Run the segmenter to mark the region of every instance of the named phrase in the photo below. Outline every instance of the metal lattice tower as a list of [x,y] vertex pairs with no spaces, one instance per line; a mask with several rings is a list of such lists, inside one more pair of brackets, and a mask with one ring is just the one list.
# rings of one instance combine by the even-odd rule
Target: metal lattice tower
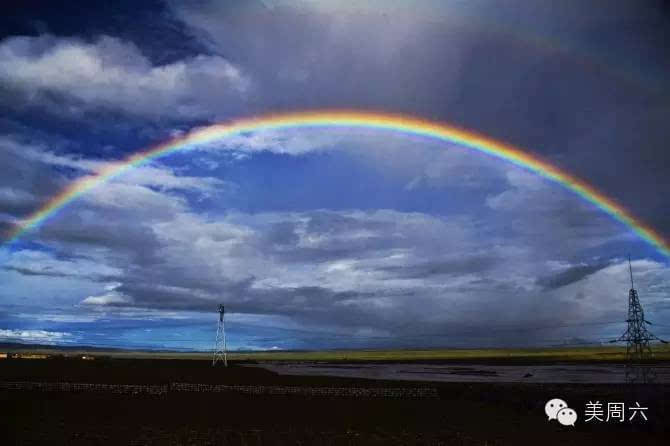
[[223,361],[224,364],[227,368],[227,354],[226,345],[225,324],[224,319],[225,309],[222,303],[219,307],[219,319],[217,329],[216,339],[214,353],[213,357],[212,366],[215,366],[219,361]]
[[627,328],[625,332],[617,339],[611,342],[627,342],[626,354],[625,377],[627,383],[648,383],[654,380],[655,374],[650,364],[653,357],[651,348],[650,341],[655,340],[667,343],[653,334],[647,329],[646,325],[652,325],[645,318],[643,310],[639,300],[638,294],[634,286],[631,262],[629,257],[629,268],[631,284],[631,289],[629,290]]

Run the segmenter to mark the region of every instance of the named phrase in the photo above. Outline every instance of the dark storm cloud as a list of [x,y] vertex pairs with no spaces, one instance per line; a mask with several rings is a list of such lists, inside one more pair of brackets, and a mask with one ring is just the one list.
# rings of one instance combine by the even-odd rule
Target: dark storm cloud
[[142,225],[119,228],[116,224],[101,222],[85,224],[75,215],[70,215],[58,224],[46,225],[40,229],[40,239],[45,242],[54,241],[65,244],[96,246],[122,250],[130,250],[140,253],[146,253],[158,246],[155,235],[151,229]]
[[76,270],[62,271],[54,270],[51,268],[45,268],[39,269],[26,267],[6,265],[1,268],[6,271],[13,272],[26,276],[60,278],[72,278],[101,283],[107,283],[111,281],[118,280],[121,276],[100,274],[92,275],[89,271],[83,272],[77,272]]
[[[336,291],[318,286],[288,287],[265,289],[253,288],[253,279],[236,282],[219,281],[217,289],[204,292],[196,288],[182,288],[158,285],[132,279],[113,289],[113,293],[123,296],[117,300],[111,299],[102,305],[106,308],[130,309],[134,308],[164,311],[190,311],[212,312],[222,301],[237,314],[244,313],[255,315],[289,316],[294,321],[312,326],[317,325],[334,327],[383,328],[385,323],[395,318],[390,314],[375,311],[373,307],[367,309],[360,306],[360,302],[382,296],[382,293],[369,293],[353,291]],[[99,306],[100,302],[95,298],[86,300],[81,304]],[[342,305],[346,302],[356,302],[356,305]]]
[[258,250],[283,262],[316,264],[345,259],[357,259],[389,254],[392,250],[415,250],[431,258],[451,249],[461,250],[466,242],[463,237],[471,236],[458,229],[459,225],[472,223],[470,219],[443,219],[419,213],[396,213],[391,211],[367,212],[344,212],[316,210],[289,216],[291,220],[273,224],[254,241]]
[[[431,322],[426,320],[426,308],[440,313],[442,293],[411,284],[401,289],[380,287],[374,291],[353,289],[342,291],[325,285],[258,287],[259,277],[250,277],[240,280],[227,279],[211,270],[209,261],[197,255],[184,258],[158,256],[143,262],[134,261],[131,265],[125,265],[125,274],[115,278],[119,283],[111,293],[85,300],[83,304],[116,308],[133,308],[166,311],[210,311],[222,300],[236,312],[263,315],[285,315],[301,323],[360,329],[386,330],[390,327],[396,327],[393,335],[412,339],[418,343],[417,331],[424,337],[432,336],[440,338],[460,332],[475,322],[471,319],[450,322],[448,329],[444,327],[445,320]],[[278,224],[271,224],[256,237],[264,244],[249,243],[259,251],[255,255],[265,256],[269,251],[283,264],[300,261],[303,265],[316,265],[353,257],[363,261],[377,257],[398,245],[398,239],[402,240],[401,246],[423,246],[417,239],[406,239],[412,236],[412,229],[399,227],[394,222],[398,216],[350,215],[322,211],[293,216],[295,221],[285,220]],[[462,260],[407,263],[403,266],[378,268],[386,277],[396,280],[430,277],[441,272],[447,272],[457,277],[485,272],[499,264],[499,260],[480,256]],[[481,304],[492,306],[491,298],[476,294],[483,288],[481,283],[474,282],[468,287],[456,287],[455,292],[469,294],[468,302],[452,304],[452,310],[461,315],[477,310],[477,325],[481,326],[501,309],[482,311]],[[347,241],[341,237],[361,229],[375,230],[375,239],[386,240],[374,250],[364,244],[353,243],[346,251],[333,251],[332,245]],[[317,236],[330,238],[334,241],[306,251],[300,247],[300,240]],[[486,292],[521,293],[517,286],[498,282],[485,284]],[[552,316],[556,316],[561,304],[543,304],[543,311],[550,307]],[[275,256],[276,241],[280,240],[284,256]],[[505,339],[518,339],[518,332],[507,333]],[[213,232],[212,237],[221,240],[234,241]],[[392,342],[393,336],[387,335],[378,342]],[[402,324],[410,313],[416,321]],[[236,260],[243,264],[249,261],[241,257]],[[379,306],[379,300],[393,303]],[[255,270],[256,274],[263,276],[263,271]],[[134,249],[143,250],[139,243]],[[171,244],[182,243],[171,239]],[[402,237],[393,234],[402,231]]]
[[314,317],[321,312],[323,319],[329,314],[333,317],[334,309],[342,300],[362,298],[370,294],[351,292],[336,292],[326,288],[315,286],[269,289],[255,289],[251,287],[253,280],[246,280],[238,282],[223,281],[219,283],[218,293],[206,294],[194,292],[196,290],[185,288],[163,287],[141,282],[129,282],[114,288],[116,292],[132,297],[131,302],[112,303],[112,306],[125,306],[166,310],[211,311],[223,299],[236,313],[264,314],[269,315],[275,314],[292,316],[297,318]]
[[[137,238],[133,243],[115,248],[119,252],[130,251],[130,256],[103,257],[123,269],[123,274],[109,278],[115,284],[101,295],[89,297],[82,302],[86,305],[119,308],[136,308],[156,310],[208,311],[223,299],[237,313],[269,315],[285,315],[304,323],[322,323],[339,326],[383,327],[384,323],[399,316],[400,311],[397,307],[378,311],[377,299],[422,298],[413,289],[370,290],[342,289],[331,284],[318,285],[310,272],[301,279],[314,285],[294,286],[286,285],[260,286],[262,279],[267,280],[269,271],[249,267],[246,279],[226,278],[226,271],[212,268],[213,262],[195,252],[191,255],[187,249],[190,240],[160,240],[158,247]],[[392,233],[402,231],[402,244],[408,246],[413,243],[407,239],[413,226],[403,227],[394,222],[396,214],[341,214],[321,211],[296,215],[286,215],[283,219],[238,240],[217,230],[199,232],[226,245],[229,254],[212,252],[211,256],[232,256],[243,272],[246,264],[252,265],[260,258],[271,258],[281,268],[293,263],[295,268],[312,267],[351,257],[363,260],[381,255],[396,245],[398,237]],[[353,240],[347,237],[363,229],[374,232],[375,247]],[[63,246],[75,246],[82,242],[79,238],[56,231],[51,242],[60,234],[65,237],[57,242]],[[323,245],[306,250],[299,245],[311,237],[319,237]],[[96,243],[110,246],[110,242],[103,231],[95,230],[90,232],[97,234]],[[119,223],[114,227],[123,235],[128,229],[128,222]],[[414,216],[414,227],[429,218]],[[345,251],[333,249],[339,242],[348,246]],[[175,247],[180,254],[185,248],[184,255],[169,254]],[[237,244],[246,248],[238,253],[234,248]],[[154,252],[152,256],[142,255],[147,250]]]
[[5,136],[0,138],[0,213],[6,214],[18,217],[24,217],[39,207],[51,196],[68,182],[68,178],[61,172],[49,170],[48,165],[36,161],[27,157],[22,153],[35,148],[30,142]]
[[538,284],[546,289],[556,289],[576,282],[608,266],[607,264],[596,264],[592,265],[581,265],[572,267],[550,276],[541,277],[537,280]]
[[457,275],[469,273],[481,273],[490,269],[502,260],[500,259],[488,256],[475,256],[458,259],[443,261],[437,260],[410,265],[396,266],[390,266],[379,268],[379,270],[387,273],[394,277],[419,279],[434,276],[455,274]]
[[620,229],[611,217],[601,212],[595,212],[593,206],[576,198],[572,192],[548,183],[537,176],[526,172],[511,170],[507,174],[508,188],[501,193],[488,196],[486,200],[487,206],[496,212],[501,220],[500,224],[504,227],[508,233],[528,241],[528,246],[540,250],[537,254],[544,256],[548,251],[559,257],[566,256],[576,263],[582,251],[593,246],[600,246],[621,236]]
[[42,202],[31,194],[25,191],[17,190],[10,187],[0,191],[0,210],[6,214],[18,216],[23,216],[28,214],[38,207]]
[[13,271],[23,275],[30,276],[35,276],[58,277],[69,277],[73,275],[58,272],[51,271],[45,270],[36,270],[28,268],[17,267],[9,266],[3,266],[2,269],[9,271]]
[[381,13],[345,14],[346,8],[330,12],[300,4],[291,7],[284,3],[270,10],[258,3],[248,2],[243,5],[202,2],[195,6],[175,2],[173,6],[177,16],[190,25],[194,33],[210,45],[211,51],[226,55],[246,67],[258,81],[259,89],[252,99],[254,108],[271,110],[316,107],[408,108],[427,109],[436,103],[435,91],[439,92],[454,70],[452,57],[457,57],[463,50],[456,45],[435,45],[431,43],[459,37],[435,22],[415,24],[387,17]]
[[[490,3],[446,4],[434,8],[432,15],[398,16],[384,14],[384,9],[353,9],[331,3],[317,4],[277,2],[270,10],[254,3],[225,5],[207,1],[196,4],[172,3],[175,14],[216,51],[247,67],[259,81],[255,107],[275,109],[314,107],[359,107],[404,111],[459,124],[525,147],[546,157],[615,196],[666,234],[670,231],[662,197],[669,193],[665,144],[670,137],[670,129],[659,121],[670,111],[670,86],[662,73],[670,69],[668,46],[661,43],[668,37],[668,14],[653,5],[620,1],[614,9],[608,1],[557,8],[547,2],[516,2],[492,9]],[[620,63],[641,53],[622,41],[622,29],[653,57],[625,67]],[[647,67],[660,82],[650,83],[644,80]],[[620,181],[622,173],[637,181]]]
[[[297,222],[282,222],[272,227],[263,240],[271,242],[267,247],[263,245],[260,249],[265,250],[286,261],[299,262],[322,262],[351,257],[359,257],[367,254],[400,246],[404,242],[387,236],[398,225],[394,222],[382,219],[354,217],[333,212],[321,211],[303,213],[307,223]],[[317,246],[302,246],[298,244],[298,236],[295,231],[301,231],[304,238],[313,238],[320,240]]]

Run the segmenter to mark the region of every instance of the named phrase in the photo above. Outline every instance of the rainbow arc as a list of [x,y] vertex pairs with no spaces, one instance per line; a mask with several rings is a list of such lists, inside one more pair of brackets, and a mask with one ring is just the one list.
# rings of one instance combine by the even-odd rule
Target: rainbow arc
[[670,243],[659,233],[639,219],[614,200],[586,182],[538,157],[513,146],[477,133],[446,124],[410,116],[386,113],[342,110],[318,110],[267,115],[212,125],[198,129],[135,153],[122,160],[109,163],[94,174],[75,181],[44,205],[29,216],[10,233],[8,242],[15,241],[28,231],[39,226],[79,197],[95,187],[147,162],[174,152],[191,148],[242,133],[297,128],[363,128],[384,130],[425,137],[448,142],[507,161],[556,182],[597,207],[618,221],[630,227],[632,231],[652,245],[666,257],[670,257]]

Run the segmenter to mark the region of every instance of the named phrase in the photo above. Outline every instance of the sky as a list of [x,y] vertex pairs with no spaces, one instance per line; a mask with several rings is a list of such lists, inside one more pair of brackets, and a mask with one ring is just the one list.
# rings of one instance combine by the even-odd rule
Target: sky
[[71,183],[155,144],[211,124],[269,114],[310,110],[353,110],[401,114],[468,129],[518,147],[591,184],[668,239],[670,226],[667,198],[670,193],[670,126],[670,9],[663,1],[593,1],[451,0],[339,2],[326,0],[134,1],[108,2],[10,2],[0,23],[0,342],[207,350],[214,346],[219,303],[225,303],[228,345],[232,350],[553,346],[607,342],[624,332],[629,284],[627,255],[631,256],[636,288],[654,333],[670,339],[670,264],[667,257],[624,225],[564,187],[523,168],[452,143],[373,128],[297,128],[246,132],[151,160],[93,188],[14,241],[8,234]]

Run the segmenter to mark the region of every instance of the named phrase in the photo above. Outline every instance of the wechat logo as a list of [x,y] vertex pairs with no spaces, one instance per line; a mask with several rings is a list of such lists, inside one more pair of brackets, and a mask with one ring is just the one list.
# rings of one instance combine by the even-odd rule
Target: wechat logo
[[568,404],[562,399],[555,398],[548,401],[545,405],[545,413],[548,417],[548,421],[556,420],[564,426],[573,426],[577,419],[577,414],[575,410],[568,407]]

